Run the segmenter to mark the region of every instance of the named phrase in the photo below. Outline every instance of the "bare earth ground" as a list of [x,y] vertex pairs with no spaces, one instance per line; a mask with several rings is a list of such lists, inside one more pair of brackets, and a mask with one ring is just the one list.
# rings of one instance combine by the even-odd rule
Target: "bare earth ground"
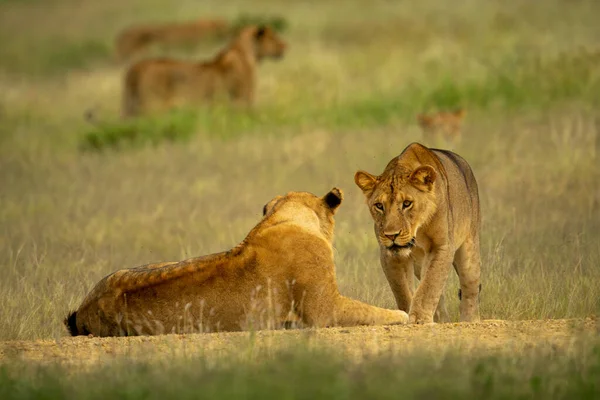
[[357,360],[380,354],[405,354],[415,350],[425,350],[443,354],[448,351],[460,351],[489,350],[513,353],[534,348],[545,348],[567,350],[572,346],[599,335],[600,326],[595,318],[525,321],[486,320],[479,323],[456,323],[425,325],[388,326],[270,331],[196,334],[113,338],[83,337],[64,337],[57,340],[13,341],[0,342],[0,364],[18,360],[71,365],[92,365],[122,358],[139,361],[152,361],[177,356],[201,356],[207,359],[214,359],[226,356],[236,356],[257,350],[269,352],[300,346],[338,350]]

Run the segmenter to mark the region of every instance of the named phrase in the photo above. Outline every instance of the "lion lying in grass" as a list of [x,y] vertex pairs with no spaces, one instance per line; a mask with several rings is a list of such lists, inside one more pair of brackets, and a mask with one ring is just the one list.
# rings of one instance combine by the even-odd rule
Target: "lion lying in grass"
[[264,217],[240,244],[229,251],[178,262],[166,262],[117,271],[101,280],[86,297],[77,311],[70,314],[64,322],[72,335],[118,336],[202,331],[232,331],[254,329],[276,328],[296,319],[309,326],[396,324],[406,323],[409,317],[405,311],[378,308],[340,295],[337,287],[332,247],[335,213],[342,201],[342,192],[335,188],[321,198],[305,192],[291,192],[284,196],[277,196],[264,207]]
[[226,97],[235,102],[249,106],[254,102],[257,64],[265,58],[281,58],[284,54],[287,44],[281,40],[272,28],[252,26],[243,29],[233,41],[211,61],[203,62],[192,62],[167,58],[158,58],[141,61],[131,66],[125,75],[123,93],[123,115],[127,117],[163,111],[194,103],[211,101]]
[[125,29],[118,34],[116,38],[115,43],[117,58],[122,61],[130,58],[151,46],[156,45],[170,46],[175,45],[190,44],[194,44],[203,39],[210,38],[223,38],[229,33],[231,28],[229,23],[225,20],[221,19],[199,19],[201,20],[160,24],[156,24],[136,25]]
[[189,21],[181,21],[168,23],[140,24],[128,27],[119,32],[115,40],[116,55],[118,60],[124,61],[139,55],[152,46],[159,46],[164,49],[175,48],[184,46],[189,47],[210,39],[227,40],[239,33],[245,26],[258,25],[267,25],[279,32],[283,32],[287,27],[287,22],[284,18],[253,15],[241,15],[231,22],[221,18],[209,19],[200,19]]

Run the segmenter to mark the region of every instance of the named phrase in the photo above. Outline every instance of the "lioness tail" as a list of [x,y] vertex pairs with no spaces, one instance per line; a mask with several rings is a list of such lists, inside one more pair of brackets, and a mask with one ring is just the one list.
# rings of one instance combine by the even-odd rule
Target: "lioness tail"
[[64,319],[64,323],[68,330],[71,335],[71,336],[75,336],[79,335],[79,333],[77,329],[76,320],[76,316],[77,312],[73,311]]

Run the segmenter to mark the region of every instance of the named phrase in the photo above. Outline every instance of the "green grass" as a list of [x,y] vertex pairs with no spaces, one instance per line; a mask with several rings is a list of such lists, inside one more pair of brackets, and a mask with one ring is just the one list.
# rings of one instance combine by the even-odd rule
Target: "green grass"
[[194,130],[223,138],[258,132],[262,130],[295,129],[299,127],[318,127],[344,129],[352,129],[384,126],[399,120],[407,123],[422,110],[450,109],[465,107],[470,110],[488,111],[530,109],[545,109],[559,102],[582,101],[594,107],[600,105],[600,51],[580,50],[573,53],[562,53],[547,60],[529,56],[518,57],[497,66],[488,65],[484,76],[477,79],[470,77],[459,80],[446,72],[443,65],[428,66],[431,78],[423,82],[416,81],[397,92],[346,100],[325,106],[306,104],[294,110],[287,105],[265,105],[249,112],[243,112],[225,107],[187,109],[182,120],[181,113],[155,117],[151,120],[113,122],[91,131],[83,136],[84,148],[101,149],[105,147],[120,147],[121,143],[132,144],[156,144],[162,140],[188,140]]
[[232,25],[233,30],[235,31],[249,25],[267,25],[276,31],[280,33],[285,32],[288,28],[288,21],[284,18],[280,16],[256,15],[243,13],[233,20]]
[[174,141],[189,140],[190,136],[194,133],[196,118],[195,114],[189,112],[177,110],[161,117],[153,117],[141,118],[134,120],[127,120],[123,122],[108,122],[97,123],[95,128],[87,133],[83,136],[81,149],[85,151],[96,150],[102,150],[107,148],[118,149],[130,148],[134,146],[145,145],[145,144],[156,145],[164,141]]
[[536,349],[514,356],[498,353],[464,355],[452,352],[441,355],[428,352],[418,353],[407,359],[382,356],[369,358],[359,363],[339,354],[325,350],[309,350],[300,348],[267,356],[240,357],[215,363],[205,359],[175,359],[153,365],[122,361],[80,373],[60,366],[5,365],[0,367],[0,395],[5,400],[35,398],[62,399],[103,399],[107,398],[144,399],[176,398],[181,399],[232,399],[236,398],[257,399],[364,399],[368,398],[391,399],[453,398],[520,399],[580,399],[597,398],[600,394],[600,347],[570,350],[570,352]]
[[[24,52],[20,42],[15,45],[12,38],[0,36],[0,40],[7,45],[0,52],[0,56],[5,59],[4,64],[4,70],[13,73],[25,73],[31,76],[60,76],[77,69],[88,68],[111,60],[112,50],[110,43],[92,38],[81,41],[73,41],[58,35],[56,36],[39,38],[28,46],[28,51]],[[31,53],[36,54],[37,60],[32,62]]]

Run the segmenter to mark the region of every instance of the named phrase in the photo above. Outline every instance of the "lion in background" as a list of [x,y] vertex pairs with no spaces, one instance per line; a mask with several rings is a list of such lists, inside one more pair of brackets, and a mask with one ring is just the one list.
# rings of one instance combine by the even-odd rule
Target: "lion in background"
[[428,114],[421,114],[417,115],[417,122],[422,129],[424,141],[428,144],[434,143],[437,139],[441,138],[452,143],[460,142],[462,134],[462,126],[466,115],[466,111],[463,107],[452,111],[445,111]]
[[288,45],[278,37],[273,29],[267,26],[252,26],[242,29],[236,38],[212,60],[203,62],[193,62],[168,58],[156,58],[140,61],[129,68],[125,75],[123,91],[123,116],[128,117],[163,111],[198,102],[210,102],[224,97],[241,104],[248,106],[252,105],[255,97],[256,71],[258,63],[266,58],[282,58]]
[[167,23],[141,24],[130,26],[119,32],[115,39],[116,58],[120,61],[126,61],[144,52],[152,46],[159,46],[163,49],[197,45],[201,41],[230,39],[239,33],[244,27],[254,25],[268,25],[280,33],[287,29],[287,21],[281,17],[269,17],[243,14],[231,22],[221,18],[192,20]]
[[112,336],[215,331],[232,331],[281,327],[288,321],[300,320],[304,325],[321,327],[335,325],[340,326],[407,323],[408,316],[404,311],[382,309],[340,295],[337,287],[332,245],[334,229],[334,216],[343,199],[342,192],[336,187],[321,198],[307,192],[293,192],[273,198],[263,209],[264,217],[240,244],[226,252],[175,262],[166,262],[117,271],[101,280],[86,297],[77,311],[71,313],[64,322],[72,335]]
[[[399,308],[409,313],[409,323],[432,323],[436,312],[436,320],[443,321],[448,319],[442,295],[452,264],[458,275],[460,283],[460,321],[479,321],[480,263],[480,208],[477,183],[469,164],[459,155],[447,150],[431,149],[417,143],[411,143],[401,154],[390,161],[381,175],[377,176],[363,171],[355,172],[355,182],[364,194],[373,219],[376,236],[380,247],[380,261]],[[416,274],[420,282],[415,292],[413,278]]]
[[188,44],[195,44],[200,40],[212,38],[218,39],[226,37],[230,31],[230,23],[223,19],[202,19],[198,20],[174,23],[137,25],[125,29],[118,34],[115,40],[116,55],[118,60],[123,61],[128,59],[154,45],[168,46]]

